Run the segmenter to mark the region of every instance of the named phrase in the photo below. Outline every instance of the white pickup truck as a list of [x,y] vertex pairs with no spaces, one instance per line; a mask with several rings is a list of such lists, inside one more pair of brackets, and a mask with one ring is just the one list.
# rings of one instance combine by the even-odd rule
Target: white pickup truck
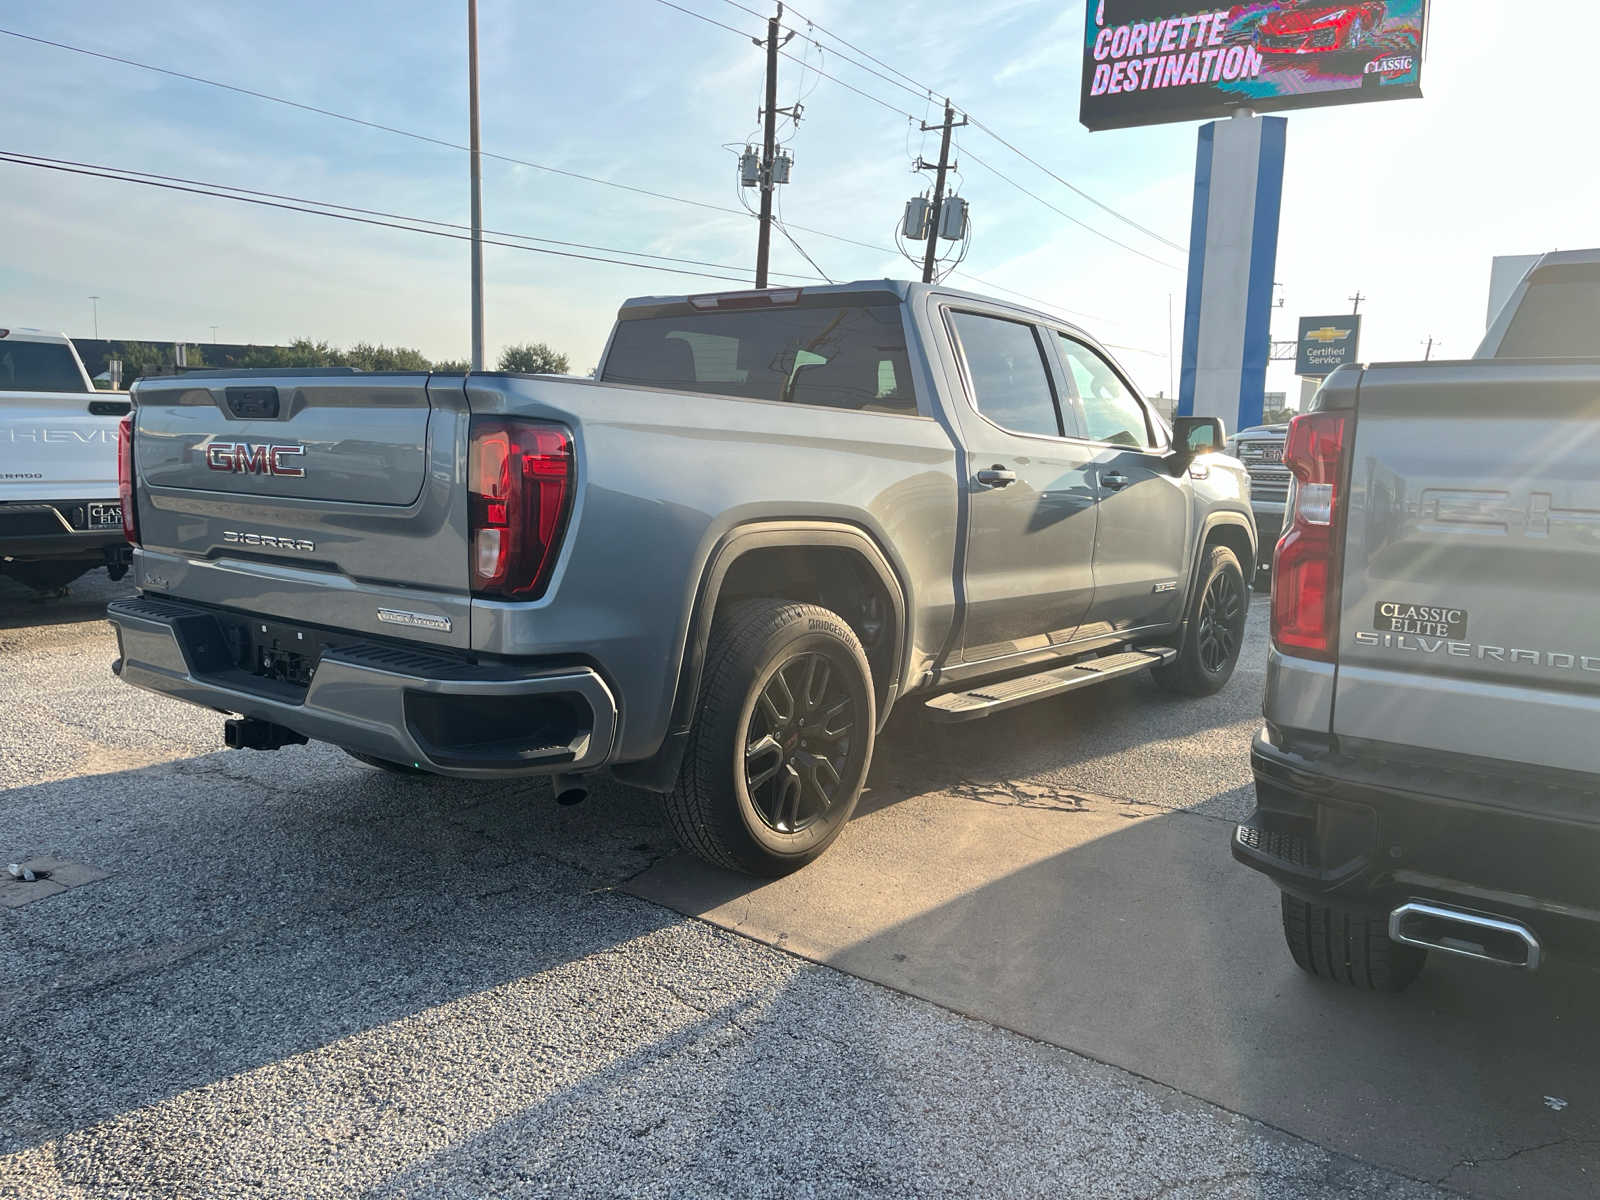
[[85,572],[104,565],[115,580],[127,573],[131,553],[123,532],[122,507],[117,480],[117,437],[120,418],[131,410],[127,394],[96,391],[73,344],[64,335],[33,329],[0,327],[0,572],[40,592],[59,593]]

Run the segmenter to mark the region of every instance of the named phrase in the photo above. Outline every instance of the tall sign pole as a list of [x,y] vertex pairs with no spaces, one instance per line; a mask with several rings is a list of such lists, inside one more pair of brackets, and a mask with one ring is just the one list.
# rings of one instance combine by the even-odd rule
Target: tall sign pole
[[471,370],[479,371],[485,370],[484,347],[481,169],[479,119],[477,9],[476,0],[467,0],[468,15],[471,223]]

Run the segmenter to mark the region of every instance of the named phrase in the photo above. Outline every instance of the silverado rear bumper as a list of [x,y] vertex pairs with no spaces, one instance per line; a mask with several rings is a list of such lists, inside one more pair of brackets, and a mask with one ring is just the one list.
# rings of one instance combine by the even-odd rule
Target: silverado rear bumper
[[597,671],[585,665],[515,660],[474,660],[421,647],[306,629],[318,649],[305,684],[254,672],[240,658],[241,630],[252,617],[147,595],[111,602],[107,614],[118,635],[120,656],[113,669],[126,682],[191,703],[278,724],[303,735],[397,763],[412,764],[438,774],[466,777],[500,777],[592,771],[606,764],[612,752],[617,724],[616,699]]
[[1411,900],[1439,902],[1458,910],[1520,922],[1558,953],[1593,958],[1600,942],[1600,779],[1417,755],[1410,751],[1373,747],[1343,752],[1286,747],[1270,727],[1258,733],[1251,748],[1258,807],[1236,830],[1231,847],[1236,860],[1269,876],[1281,889],[1300,898],[1384,916]]
[[[30,503],[0,502],[0,556],[28,560],[58,559],[127,560],[131,552],[121,527],[94,529],[87,528],[89,502],[80,501]],[[97,503],[115,504],[114,500]]]

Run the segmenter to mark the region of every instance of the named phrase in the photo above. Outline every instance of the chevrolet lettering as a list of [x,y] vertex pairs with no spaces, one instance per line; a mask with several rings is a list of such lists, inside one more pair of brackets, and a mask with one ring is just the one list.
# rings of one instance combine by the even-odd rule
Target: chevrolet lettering
[[307,474],[299,462],[306,454],[305,446],[236,442],[215,442],[206,448],[206,463],[211,470],[236,473],[302,478]]

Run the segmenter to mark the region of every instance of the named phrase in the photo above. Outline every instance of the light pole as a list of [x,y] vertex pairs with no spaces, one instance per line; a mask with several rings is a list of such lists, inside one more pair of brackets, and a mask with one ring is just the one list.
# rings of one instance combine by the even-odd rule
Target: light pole
[[96,294],[88,297],[91,300],[93,313],[93,321],[94,339],[98,342],[98,301],[100,297]]
[[221,326],[213,324],[209,326],[212,333],[212,343],[214,346],[217,342],[217,332]]
[[469,96],[471,207],[471,370],[484,371],[484,336],[483,313],[481,171],[479,129],[477,38],[477,0],[467,0],[468,16]]

